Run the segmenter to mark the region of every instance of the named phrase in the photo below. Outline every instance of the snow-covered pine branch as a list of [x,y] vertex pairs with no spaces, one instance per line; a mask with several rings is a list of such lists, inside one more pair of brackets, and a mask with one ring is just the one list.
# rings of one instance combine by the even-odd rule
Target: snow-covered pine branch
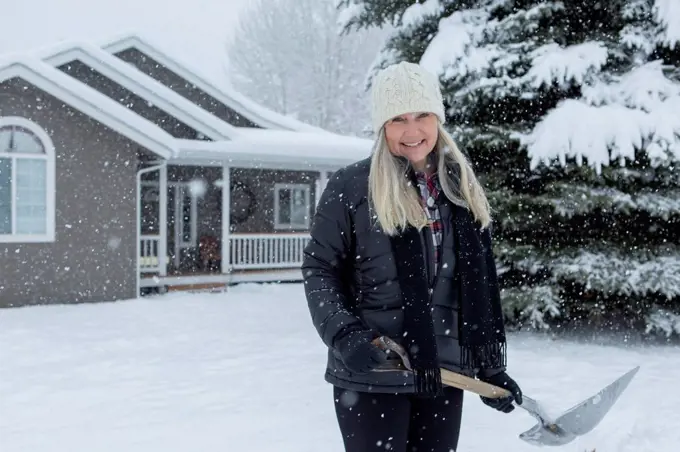
[[[542,83],[527,83],[535,80],[544,78],[543,74],[534,72],[526,73],[527,69],[532,69],[529,63],[531,58],[544,57],[555,44],[549,41],[545,42],[546,49],[541,48],[540,38],[532,34],[540,20],[562,10],[564,6],[561,1],[548,1],[535,6],[527,10],[520,10],[500,20],[492,19],[491,14],[502,2],[492,2],[479,8],[461,10],[441,19],[437,33],[430,42],[420,61],[425,67],[447,79],[459,79],[476,78],[474,83],[465,82],[465,87],[454,94],[461,99],[472,93],[478,95],[483,92],[488,97],[515,95],[530,97],[537,95],[537,91],[526,89]],[[566,66],[559,72],[570,71]],[[521,35],[522,39],[517,39],[517,34]],[[554,61],[553,66],[559,63]]]
[[677,0],[655,0],[654,11],[656,16],[656,20],[663,26],[663,32],[661,36],[660,42],[673,49],[677,46],[680,46],[680,2]]
[[[441,19],[438,25],[438,32],[429,43],[419,62],[432,73],[437,74],[446,79],[450,76],[447,72],[450,67],[455,67],[458,75],[463,76],[470,72],[478,72],[480,68],[488,66],[492,56],[496,56],[496,52],[485,52],[480,50],[478,46],[483,39],[483,35],[489,20],[489,8],[479,8],[461,10]],[[470,49],[474,47],[475,52],[473,57],[470,53]]]
[[414,3],[405,10],[400,19],[400,28],[418,27],[422,21],[426,20],[431,17],[441,14],[444,10],[444,4],[439,0],[425,0],[424,2],[418,3]]
[[555,83],[564,90],[575,83],[580,85],[589,81],[589,75],[599,73],[608,60],[608,50],[604,43],[595,40],[566,47],[562,47],[555,43],[550,43],[539,47],[531,53],[532,65],[525,77],[519,79],[519,82],[538,88],[544,85],[549,86]]
[[648,251],[629,252],[625,253],[617,251],[597,252],[582,250],[574,250],[570,253],[547,253],[536,250],[530,255],[512,262],[514,266],[533,274],[546,269],[551,273],[551,279],[556,282],[565,281],[573,281],[583,285],[588,289],[605,294],[612,294],[643,297],[653,294],[658,294],[668,299],[680,298],[680,254],[676,248],[670,252],[654,254]]
[[[511,326],[526,327],[542,330],[549,330],[553,322],[565,321],[565,308],[556,288],[549,285],[540,285],[536,286],[520,286],[504,289],[501,293],[504,315]],[[669,338],[673,336],[680,336],[680,312],[676,312],[657,306],[652,306],[644,316],[645,334],[654,334]]]
[[627,215],[637,211],[648,213],[651,217],[666,221],[674,216],[680,218],[680,189],[673,189],[669,191],[654,191],[648,190],[636,191],[631,194],[609,187],[592,187],[586,185],[559,183],[540,196],[516,194],[509,197],[507,191],[494,191],[489,193],[489,199],[495,209],[506,212],[511,211],[514,215],[505,215],[497,219],[504,225],[521,224],[539,224],[543,221],[543,217],[537,214],[542,213],[564,219],[591,214],[597,210],[619,214]]
[[533,168],[542,163],[551,165],[555,159],[565,166],[567,159],[575,159],[580,166],[585,161],[599,173],[602,167],[618,161],[622,166],[627,161],[634,161],[637,150],[644,148],[653,165],[672,164],[680,160],[680,117],[677,113],[680,109],[680,97],[674,97],[657,103],[652,110],[633,109],[619,104],[596,106],[583,101],[570,99],[560,102],[557,107],[542,119],[531,133],[527,135],[515,134],[528,148]]
[[[592,81],[583,84],[581,99],[565,99],[540,120],[529,134],[513,133],[528,150],[533,168],[541,164],[551,165],[555,160],[565,166],[567,159],[574,159],[579,166],[585,161],[599,172],[606,166],[616,162],[623,165],[636,159],[636,151],[644,150],[653,165],[674,163],[680,161],[680,100],[680,82],[669,79],[661,62],[657,60],[634,67],[623,75],[603,74],[594,74]],[[602,53],[603,47],[591,44],[592,62],[600,61],[603,65],[609,56]]]
[[661,334],[666,337],[670,337],[674,335],[680,336],[680,311],[675,312],[656,306],[655,305],[645,317],[646,327],[645,331],[647,334],[652,333]]
[[503,289],[501,292],[501,296],[504,315],[510,324],[519,325],[527,325],[537,329],[548,329],[551,321],[561,317],[563,315],[562,302],[555,286],[547,285],[539,285],[537,286],[519,286]]
[[358,3],[354,0],[341,0],[338,5],[339,14],[336,19],[336,24],[338,28],[338,32],[341,33],[349,31],[357,22],[361,20],[362,16],[366,14],[366,5]]
[[414,3],[413,0],[392,0],[388,1],[380,0],[372,0],[368,1],[360,0],[334,0],[339,13],[337,23],[344,31],[357,30],[374,26],[387,26],[399,24],[402,15],[405,10]]

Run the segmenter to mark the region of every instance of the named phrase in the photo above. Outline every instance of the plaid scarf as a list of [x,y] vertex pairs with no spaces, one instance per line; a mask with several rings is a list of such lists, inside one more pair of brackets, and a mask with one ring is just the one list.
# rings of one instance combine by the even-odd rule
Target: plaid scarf
[[439,207],[437,202],[441,189],[438,177],[436,173],[429,176],[423,172],[417,172],[416,177],[423,207],[427,216],[430,230],[432,234],[434,248],[435,266],[435,271],[437,270],[441,256],[442,232],[442,222]]

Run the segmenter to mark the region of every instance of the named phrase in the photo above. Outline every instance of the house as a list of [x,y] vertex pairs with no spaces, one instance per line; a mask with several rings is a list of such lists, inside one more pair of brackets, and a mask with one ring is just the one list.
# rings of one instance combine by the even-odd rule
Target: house
[[368,140],[334,134],[268,110],[227,87],[218,86],[172,58],[160,45],[138,35],[129,35],[101,45],[83,42],[65,43],[27,55],[10,55],[0,60],[0,306],[107,301],[131,298],[149,291],[226,285],[246,281],[300,281],[300,266],[314,208],[331,172],[369,155],[373,144]]

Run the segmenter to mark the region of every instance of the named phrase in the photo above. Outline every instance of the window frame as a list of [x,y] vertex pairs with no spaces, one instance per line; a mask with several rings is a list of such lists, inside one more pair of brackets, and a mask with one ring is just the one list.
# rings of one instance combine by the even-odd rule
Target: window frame
[[[305,229],[309,229],[310,225],[311,205],[311,186],[308,184],[280,183],[275,183],[274,188],[274,228],[278,230]],[[299,224],[293,223],[280,223],[279,220],[280,207],[279,202],[279,192],[286,189],[291,191],[298,189],[303,190],[306,208],[307,210],[304,223]],[[292,217],[292,210],[291,212],[291,219]]]
[[[42,145],[44,150],[44,155],[19,153],[7,153],[0,149],[0,158],[10,158],[14,172],[16,167],[16,160],[23,159],[46,160],[45,186],[46,192],[45,230],[45,234],[19,234],[15,232],[8,234],[0,234],[0,243],[51,243],[55,241],[56,233],[55,207],[56,195],[56,175],[55,148],[53,142],[46,131],[36,123],[24,117],[12,116],[0,117],[0,128],[15,126],[26,129],[36,137]],[[12,173],[12,194],[11,198],[12,208],[12,222],[14,227],[16,223],[16,175]]]

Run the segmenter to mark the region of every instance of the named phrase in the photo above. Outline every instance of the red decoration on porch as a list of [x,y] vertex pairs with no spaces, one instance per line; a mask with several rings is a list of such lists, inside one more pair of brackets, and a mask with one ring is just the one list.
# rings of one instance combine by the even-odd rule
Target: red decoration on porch
[[199,254],[201,261],[203,270],[209,271],[213,265],[218,265],[221,260],[221,248],[219,239],[212,236],[201,236],[199,240]]

